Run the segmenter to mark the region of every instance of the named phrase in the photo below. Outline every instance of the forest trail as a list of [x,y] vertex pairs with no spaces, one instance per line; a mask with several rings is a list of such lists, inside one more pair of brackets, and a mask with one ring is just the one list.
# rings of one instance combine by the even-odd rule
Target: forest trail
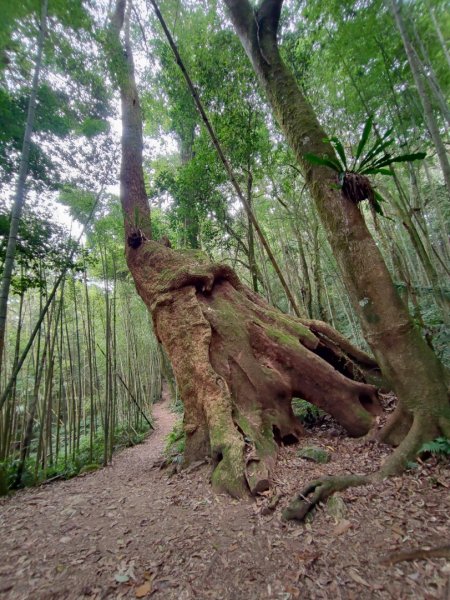
[[302,599],[425,599],[450,597],[450,563],[442,559],[409,562],[386,568],[379,560],[389,551],[428,543],[439,545],[450,538],[448,516],[450,509],[448,466],[433,472],[439,483],[432,485],[426,473],[389,480],[380,490],[369,487],[345,491],[346,514],[336,518],[320,509],[312,524],[282,523],[279,510],[307,479],[328,472],[342,471],[352,466],[363,470],[382,457],[380,450],[360,446],[358,442],[320,432],[306,442],[333,449],[333,461],[327,465],[310,464],[297,458],[293,447],[282,449],[274,486],[283,496],[275,512],[266,509],[270,499],[263,496],[255,501],[238,502],[226,496],[213,494],[209,484],[209,465],[171,477],[152,465],[162,456],[164,439],[177,419],[166,402],[154,405],[156,429],[143,444],[123,451],[114,458],[112,466],[71,480],[22,491],[0,502],[0,600],[37,599],[117,599],[122,598],[259,600],[273,598],[281,600]]

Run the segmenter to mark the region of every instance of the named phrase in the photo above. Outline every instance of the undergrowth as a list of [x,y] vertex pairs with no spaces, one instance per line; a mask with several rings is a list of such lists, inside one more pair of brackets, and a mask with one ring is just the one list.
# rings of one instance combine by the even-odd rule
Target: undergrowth
[[439,437],[431,441],[423,444],[419,451],[419,455],[423,455],[430,454],[434,456],[445,457],[450,458],[450,439],[442,437]]
[[[89,435],[83,436],[80,441],[79,447],[73,452],[65,454],[64,449],[55,461],[44,468],[40,466],[36,470],[36,458],[33,454],[26,460],[21,479],[21,484],[17,486],[17,473],[20,462],[18,458],[10,459],[0,463],[0,496],[13,489],[38,485],[53,479],[69,479],[77,475],[96,470],[103,465],[105,445],[103,430],[98,430],[95,434],[91,448]],[[113,453],[121,449],[142,443],[148,434],[149,427],[146,423],[138,428],[119,427],[115,431],[114,436]]]
[[166,437],[166,442],[164,452],[166,459],[170,462],[177,463],[182,461],[185,448],[185,433],[183,427],[183,420],[179,419],[175,424],[172,430]]
[[326,413],[314,405],[305,400],[297,398],[293,398],[292,403],[292,407],[294,414],[304,425],[309,426],[313,426],[319,423],[326,414]]

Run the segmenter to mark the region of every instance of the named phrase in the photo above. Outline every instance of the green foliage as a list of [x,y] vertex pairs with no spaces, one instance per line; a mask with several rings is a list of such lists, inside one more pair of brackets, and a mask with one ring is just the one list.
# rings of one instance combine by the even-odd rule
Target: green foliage
[[[43,273],[43,263],[48,268],[54,269],[59,273],[65,266],[74,271],[79,271],[81,267],[77,260],[83,256],[83,251],[69,237],[65,228],[54,222],[49,212],[40,210],[34,207],[27,207],[20,222],[16,253],[16,270],[12,278],[12,291],[17,294],[21,294],[32,288],[43,288],[46,283]],[[0,204],[0,273],[3,267],[3,259],[5,255],[10,225],[10,217],[8,209]],[[67,262],[73,248],[75,250],[74,255],[68,264]]]
[[335,171],[340,175],[348,172],[357,173],[361,175],[378,174],[392,176],[391,171],[385,168],[394,163],[411,162],[418,160],[423,160],[426,156],[426,152],[411,153],[396,156],[386,152],[386,148],[393,144],[395,140],[391,137],[394,130],[390,129],[377,139],[367,152],[362,154],[371,133],[373,124],[373,118],[369,117],[364,126],[363,133],[349,169],[348,163],[343,144],[337,137],[326,138],[324,141],[331,144],[336,152],[339,158],[321,157],[315,155],[311,153],[306,153],[305,157],[311,164],[327,166]]
[[166,443],[164,453],[168,460],[172,462],[180,462],[185,449],[185,443],[186,439],[185,432],[183,426],[183,420],[181,419],[177,421],[173,428],[166,438]]
[[292,406],[294,414],[302,423],[308,426],[312,426],[318,423],[325,414],[326,413],[314,405],[310,403],[305,400],[297,398],[293,398],[292,402]]
[[[392,136],[393,129],[390,129],[377,139],[369,149],[364,153],[373,125],[373,117],[369,116],[365,124],[361,138],[358,143],[356,151],[351,161],[351,166],[346,156],[343,143],[336,137],[327,138],[323,141],[330,144],[335,149],[335,156],[318,156],[308,152],[303,156],[310,164],[330,167],[339,175],[339,186],[345,190],[345,179],[347,174],[357,174],[361,176],[374,175],[393,176],[392,171],[386,168],[395,163],[411,162],[424,159],[427,153],[423,152],[404,154],[395,156],[385,150],[395,142]],[[379,192],[368,188],[366,197],[371,203],[377,214],[384,215],[380,205],[384,200]]]
[[419,454],[429,453],[433,455],[444,457],[450,457],[450,439],[442,437],[439,437],[435,439],[422,445],[418,453]]
[[[103,464],[104,452],[104,434],[102,430],[98,430],[95,435],[91,449],[89,434],[80,439],[79,447],[74,454],[66,457],[61,453],[54,464],[48,466],[44,469],[39,469],[36,477],[35,455],[31,455],[26,461],[23,472],[20,487],[31,487],[52,479],[69,479],[77,475],[95,470]],[[144,422],[140,428],[129,428],[123,425],[115,429],[114,436],[114,452],[127,447],[131,447],[141,443],[145,440],[149,432],[149,425]],[[18,458],[0,462],[0,491],[2,483],[8,489],[14,489],[16,485],[18,467],[20,462]]]
[[326,451],[318,447],[313,446],[309,447],[301,448],[296,454],[301,458],[312,461],[317,463],[324,464],[328,463],[330,460],[330,454]]

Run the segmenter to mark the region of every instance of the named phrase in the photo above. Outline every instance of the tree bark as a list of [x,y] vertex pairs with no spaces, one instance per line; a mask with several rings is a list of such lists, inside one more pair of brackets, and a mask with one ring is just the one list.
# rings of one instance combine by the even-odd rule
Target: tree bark
[[279,52],[277,36],[282,0],[263,0],[255,10],[247,0],[225,0],[237,33],[261,83],[275,116],[299,162],[334,254],[338,263],[355,310],[360,320],[364,334],[386,378],[396,393],[402,405],[402,411],[414,414],[415,421],[405,440],[405,446],[388,461],[393,470],[399,469],[407,459],[403,450],[408,448],[409,456],[423,442],[423,438],[450,432],[450,407],[447,388],[448,376],[440,362],[419,334],[395,289],[388,270],[357,205],[347,200],[336,186],[336,177],[332,170],[326,167],[311,165],[305,158],[305,153],[333,157],[334,151],[328,142],[324,141],[327,137],[295,79],[284,63]]
[[[121,199],[125,215],[127,261],[138,291],[152,315],[155,332],[171,362],[185,410],[184,425],[186,436],[185,464],[210,454],[213,464],[212,482],[217,490],[225,490],[237,497],[267,489],[279,444],[297,441],[302,434],[302,427],[292,412],[291,401],[293,396],[304,398],[330,413],[354,436],[363,435],[368,432],[380,410],[376,387],[367,382],[379,374],[376,362],[363,352],[354,347],[337,332],[321,321],[303,321],[279,312],[241,283],[232,269],[226,265],[211,264],[201,252],[193,250],[173,251],[165,242],[133,237],[126,219],[136,205],[143,214],[144,220],[149,221],[138,142],[142,139],[142,124],[134,77],[131,50],[125,31],[126,53],[120,53],[120,31],[124,22],[126,0],[117,0],[110,33],[110,45],[123,63],[115,66],[122,75],[118,80],[120,86],[124,135],[121,171]],[[130,160],[133,167],[133,176],[126,172]]]

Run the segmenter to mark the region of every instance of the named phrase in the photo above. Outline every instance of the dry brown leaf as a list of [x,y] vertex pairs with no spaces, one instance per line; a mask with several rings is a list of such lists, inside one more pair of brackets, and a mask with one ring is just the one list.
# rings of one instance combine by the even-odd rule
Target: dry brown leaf
[[143,598],[148,595],[151,591],[152,587],[151,581],[147,580],[143,584],[136,588],[135,593],[136,598]]
[[349,573],[350,577],[357,583],[358,583],[366,587],[371,587],[369,583],[360,576],[355,570],[351,569],[350,568]]
[[349,520],[343,519],[343,520],[339,522],[335,528],[334,527],[333,534],[335,536],[339,536],[343,534],[349,530],[352,526],[352,524]]

